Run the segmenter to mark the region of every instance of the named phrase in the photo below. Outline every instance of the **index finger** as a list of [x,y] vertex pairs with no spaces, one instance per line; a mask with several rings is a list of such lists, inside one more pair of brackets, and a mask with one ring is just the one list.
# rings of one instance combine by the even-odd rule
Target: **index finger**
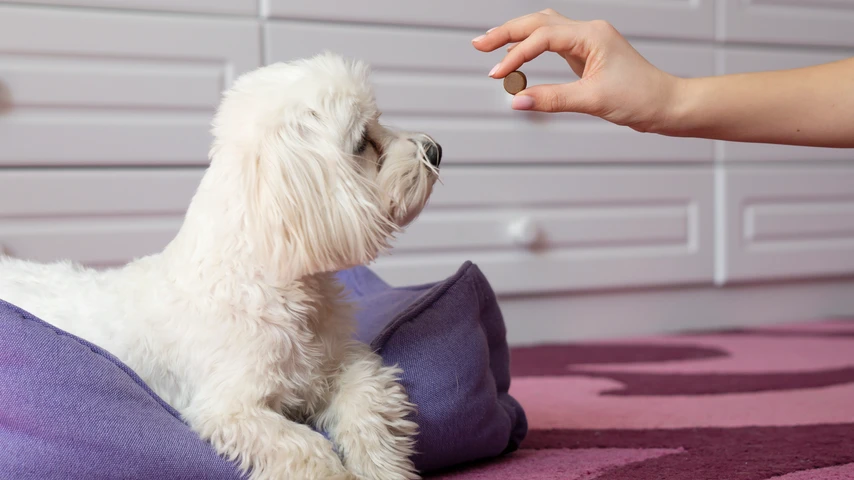
[[472,42],[475,48],[484,52],[491,52],[509,43],[515,43],[524,40],[540,27],[551,25],[577,23],[550,10],[545,10],[513,19],[498,27],[491,29],[485,34],[475,38]]
[[[568,25],[546,26],[539,28],[505,55],[504,59],[492,69],[489,75],[494,78],[501,78],[548,51],[553,52],[560,52],[570,50],[583,42],[578,35],[578,28]],[[587,51],[583,47],[581,51]]]

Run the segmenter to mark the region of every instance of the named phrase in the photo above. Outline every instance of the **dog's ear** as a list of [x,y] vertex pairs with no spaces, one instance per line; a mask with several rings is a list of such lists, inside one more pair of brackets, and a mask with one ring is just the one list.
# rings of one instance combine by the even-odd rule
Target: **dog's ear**
[[377,186],[361,175],[354,159],[329,137],[328,126],[316,112],[307,109],[290,115],[278,127],[267,132],[261,140],[251,176],[250,215],[258,230],[255,234],[263,238],[262,248],[267,260],[285,269],[283,273],[297,278],[315,273],[335,271],[371,262],[382,251],[397,228],[380,206],[382,195]]

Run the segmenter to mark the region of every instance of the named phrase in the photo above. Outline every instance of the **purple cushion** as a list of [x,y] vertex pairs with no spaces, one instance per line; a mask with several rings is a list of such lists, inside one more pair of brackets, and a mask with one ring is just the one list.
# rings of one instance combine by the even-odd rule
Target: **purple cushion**
[[235,467],[221,458],[180,419],[176,411],[154,394],[135,373],[106,351],[54,327],[5,302],[0,302],[0,478],[25,480],[80,479],[240,479]]
[[[0,477],[20,480],[81,478],[94,479],[240,479],[235,466],[220,457],[181,421],[176,411],[154,394],[134,372],[104,350],[56,328],[0,300]],[[509,359],[503,322],[493,292],[477,267],[467,262],[454,276],[438,284],[392,289],[369,270],[361,267],[339,274],[363,309],[358,316],[358,338],[372,344],[388,364],[397,364],[404,369],[403,381],[418,409],[416,420],[421,428],[416,464],[423,472],[494,456],[516,449],[528,430],[521,406],[507,394],[509,383]]]
[[515,450],[527,433],[526,417],[519,403],[508,394],[510,382],[509,355],[504,322],[492,288],[477,266],[467,262],[451,277],[439,283],[410,287],[391,288],[368,268],[359,267],[339,273],[339,279],[352,290],[352,297],[362,308],[357,314],[357,337],[372,346],[383,358],[386,364],[397,364],[403,369],[402,382],[419,411],[415,419],[420,428],[415,461],[417,467],[424,472],[497,456]]

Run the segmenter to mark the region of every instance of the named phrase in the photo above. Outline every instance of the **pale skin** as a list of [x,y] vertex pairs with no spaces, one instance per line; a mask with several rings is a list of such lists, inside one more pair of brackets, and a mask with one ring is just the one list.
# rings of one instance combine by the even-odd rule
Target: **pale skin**
[[499,80],[545,52],[554,52],[563,57],[579,79],[565,84],[531,86],[515,95],[512,105],[514,109],[547,112],[574,112],[592,115],[638,131],[677,137],[692,137],[731,141],[843,148],[854,148],[854,58],[804,68],[700,78],[680,78],[662,71],[645,59],[614,27],[603,21],[574,21],[550,9],[513,19],[473,40],[475,49],[488,53],[509,44],[507,55],[489,74]]

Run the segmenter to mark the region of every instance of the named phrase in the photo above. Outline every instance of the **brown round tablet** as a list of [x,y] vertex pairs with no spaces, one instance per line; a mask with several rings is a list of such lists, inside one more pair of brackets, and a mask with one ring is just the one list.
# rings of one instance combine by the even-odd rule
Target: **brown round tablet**
[[525,74],[520,71],[515,71],[508,74],[504,79],[504,88],[509,94],[514,95],[520,92],[525,89],[527,84],[527,80]]

